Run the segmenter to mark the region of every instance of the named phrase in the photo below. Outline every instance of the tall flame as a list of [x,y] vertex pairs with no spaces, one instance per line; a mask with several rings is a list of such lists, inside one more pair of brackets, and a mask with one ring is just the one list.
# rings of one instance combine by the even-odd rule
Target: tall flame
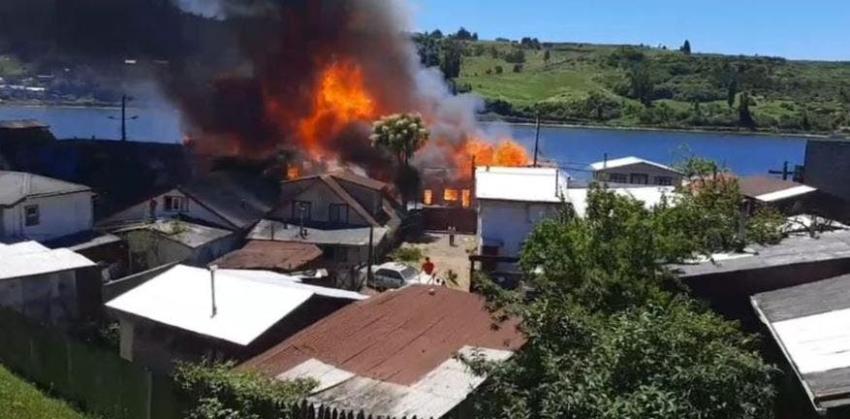
[[299,123],[299,133],[303,141],[304,148],[313,158],[322,159],[327,151],[323,146],[323,142],[338,135],[350,124],[357,121],[370,121],[379,118],[376,102],[365,87],[364,78],[360,67],[352,63],[337,61],[327,68],[322,75],[314,100],[314,108],[312,114]]
[[473,161],[476,166],[495,166],[518,167],[526,166],[530,164],[529,156],[525,148],[513,140],[509,139],[503,139],[498,144],[494,144],[478,139],[472,139],[465,143],[464,148],[456,158],[461,160],[457,162],[458,167],[466,168],[469,174],[472,167]]

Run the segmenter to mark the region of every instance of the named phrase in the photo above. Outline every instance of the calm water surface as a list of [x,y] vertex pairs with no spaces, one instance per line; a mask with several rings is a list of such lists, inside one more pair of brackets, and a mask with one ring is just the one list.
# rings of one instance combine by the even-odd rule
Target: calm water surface
[[[742,175],[766,174],[768,170],[781,168],[784,160],[796,165],[803,163],[806,142],[805,138],[712,133],[691,133],[656,131],[627,131],[581,128],[544,127],[541,131],[540,151],[543,157],[556,161],[577,178],[587,178],[586,165],[601,160],[607,152],[609,159],[633,155],[667,164],[674,163],[692,154],[716,160]],[[0,106],[0,119],[36,119],[46,122],[59,138],[120,138],[120,121],[109,118],[120,117],[120,109]],[[182,134],[179,112],[175,109],[130,109],[127,115],[140,117],[128,122],[128,137],[133,140],[174,143],[180,141]],[[535,132],[534,127],[488,124],[488,128],[498,131],[512,131],[512,135],[529,148],[533,147]]]

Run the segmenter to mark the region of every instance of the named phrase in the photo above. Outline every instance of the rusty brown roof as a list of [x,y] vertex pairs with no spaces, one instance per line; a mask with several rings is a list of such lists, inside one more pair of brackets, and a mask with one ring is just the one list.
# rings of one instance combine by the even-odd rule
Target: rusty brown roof
[[303,268],[322,257],[323,251],[313,244],[305,243],[269,241],[255,240],[247,243],[243,248],[227,254],[212,263],[222,269],[239,269],[270,270],[280,272],[289,272]]
[[794,187],[801,186],[801,184],[776,178],[764,176],[754,176],[750,177],[743,177],[738,180],[741,193],[746,196],[751,197],[755,197],[771,193],[789,189]]
[[272,377],[276,377],[308,360],[313,359],[360,376],[401,385],[411,385],[452,357],[464,346],[511,351],[518,350],[526,341],[517,327],[518,321],[513,319],[497,324],[486,308],[484,297],[443,287],[411,286],[349,305],[242,365],[240,369],[255,370]]

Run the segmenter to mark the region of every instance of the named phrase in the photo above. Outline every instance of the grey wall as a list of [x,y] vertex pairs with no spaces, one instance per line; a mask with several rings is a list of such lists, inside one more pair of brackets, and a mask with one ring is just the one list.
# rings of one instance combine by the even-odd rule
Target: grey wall
[[830,141],[818,141],[810,140],[807,144],[805,159],[804,183],[844,199],[850,201],[850,142]]

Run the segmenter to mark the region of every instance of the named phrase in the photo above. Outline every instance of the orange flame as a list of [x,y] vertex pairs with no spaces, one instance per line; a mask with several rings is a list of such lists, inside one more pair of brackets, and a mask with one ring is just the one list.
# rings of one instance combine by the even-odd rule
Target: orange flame
[[465,144],[463,149],[458,158],[463,160],[458,162],[458,166],[472,170],[472,162],[474,158],[475,166],[491,166],[520,167],[529,165],[529,158],[528,153],[524,147],[509,138],[501,141],[495,145],[479,139],[472,139]]
[[351,123],[357,121],[371,121],[379,117],[375,101],[365,87],[364,78],[360,67],[352,63],[338,61],[326,69],[321,78],[315,100],[313,113],[299,123],[299,133],[303,139],[305,150],[313,157],[319,159],[326,153],[322,143],[330,138],[334,138]]

